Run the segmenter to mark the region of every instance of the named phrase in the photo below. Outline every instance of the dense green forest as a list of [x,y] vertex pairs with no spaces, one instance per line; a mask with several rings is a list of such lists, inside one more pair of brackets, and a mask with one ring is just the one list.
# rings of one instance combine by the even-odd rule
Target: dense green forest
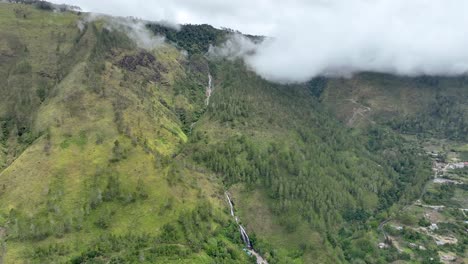
[[223,43],[226,39],[228,31],[219,30],[209,25],[183,25],[180,30],[175,29],[157,24],[148,24],[148,28],[155,33],[166,37],[169,41],[173,42],[181,48],[187,51],[191,54],[204,53],[208,51],[210,45],[214,45]]
[[468,141],[468,118],[466,114],[467,109],[465,103],[467,99],[463,96],[447,96],[443,95],[437,95],[433,102],[432,101],[427,112],[422,112],[412,116],[401,119],[395,119],[389,125],[396,130],[405,133],[417,134],[442,138],[446,138],[461,141]]
[[[153,34],[165,36],[166,42],[152,50],[141,49],[124,31],[108,29],[106,18],[88,22],[80,29],[77,24],[86,20],[86,14],[72,11],[51,12],[46,3],[31,1],[24,4],[0,4],[0,60],[6,64],[0,67],[0,237],[4,249],[0,253],[5,263],[25,262],[34,263],[255,263],[255,259],[244,251],[237,224],[230,216],[224,192],[232,193],[240,221],[248,230],[254,249],[271,263],[386,263],[412,257],[395,249],[379,250],[376,245],[383,239],[378,226],[419,197],[431,175],[431,161],[417,141],[407,138],[406,134],[466,140],[467,123],[463,98],[441,93],[434,97],[431,89],[440,85],[439,80],[428,77],[413,81],[431,92],[430,111],[380,117],[368,126],[348,126],[337,114],[342,106],[329,104],[334,86],[345,81],[319,77],[303,84],[277,84],[266,81],[247,68],[242,61],[212,58],[206,54],[210,46],[222,44],[235,31],[204,25],[182,25],[179,30],[154,23],[146,25]],[[424,196],[424,201],[448,202],[453,194],[450,186]],[[401,82],[398,77],[371,75],[361,83],[372,82],[389,84]],[[209,105],[205,103],[209,74],[213,80],[213,92]],[[260,42],[262,37],[246,36]]]
[[[431,175],[430,164],[421,148],[403,138],[388,128],[378,127],[362,131],[347,128],[332,118],[330,113],[318,102],[310,84],[286,87],[270,84],[247,72],[240,63],[218,62],[217,66],[212,68],[215,76],[221,80],[213,103],[208,109],[206,120],[216,123],[217,130],[227,126],[230,132],[219,135],[213,127],[206,130],[196,129],[192,140],[194,144],[192,151],[196,162],[204,164],[220,174],[227,187],[241,182],[248,190],[265,189],[270,201],[270,209],[287,231],[293,233],[303,222],[327,238],[327,244],[344,249],[344,260],[373,257],[385,262],[385,257],[352,246],[343,247],[349,237],[338,235],[341,229],[349,229],[350,234],[380,220],[379,215],[386,215],[394,204],[406,204],[416,198]],[[316,245],[303,243],[303,254]],[[281,98],[272,105],[271,98]]]
[[[226,41],[229,36],[235,33],[240,35],[241,33],[228,28],[218,29],[206,24],[198,25],[187,24],[181,25],[179,29],[169,26],[153,23],[148,23],[147,28],[157,35],[164,36],[169,41],[191,54],[203,54],[207,52],[211,46],[215,46],[220,45]],[[254,41],[261,41],[264,37],[251,35],[243,35]]]

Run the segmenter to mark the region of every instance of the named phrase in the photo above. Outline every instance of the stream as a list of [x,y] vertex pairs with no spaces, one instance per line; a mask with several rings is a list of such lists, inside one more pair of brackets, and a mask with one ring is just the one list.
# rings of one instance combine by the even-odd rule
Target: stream
[[[255,251],[250,240],[247,232],[245,228],[238,222],[240,222],[238,218],[234,212],[234,205],[227,191],[225,194],[227,200],[230,207],[230,214],[234,219],[239,228],[241,238],[244,243],[246,248],[244,250],[250,255],[256,257],[256,264],[269,264],[259,253]],[[212,82],[212,78],[211,74],[208,74],[208,84],[206,88],[206,98],[205,103],[208,107],[210,100],[212,94],[213,90]],[[190,130],[191,132],[196,122],[191,124]]]
[[225,195],[227,199],[228,203],[230,207],[230,213],[231,215],[234,219],[237,224],[238,224],[239,228],[240,235],[246,247],[246,252],[250,255],[254,256],[256,259],[257,264],[268,264],[268,263],[260,254],[255,251],[252,245],[248,235],[245,229],[239,222],[239,218],[235,215],[234,210],[234,205],[231,198],[228,193],[229,192],[225,192]]
[[207,106],[209,105],[209,101],[212,93],[213,91],[212,82],[212,78],[211,74],[208,74],[208,85],[206,89],[206,100],[205,102]]
[[[209,104],[210,98],[212,94],[213,90],[212,82],[212,78],[211,74],[208,74],[208,84],[205,91],[205,97],[206,95],[205,102],[206,106],[210,105]],[[191,134],[194,127],[198,121],[198,120],[192,123],[191,122],[190,129],[190,134]]]

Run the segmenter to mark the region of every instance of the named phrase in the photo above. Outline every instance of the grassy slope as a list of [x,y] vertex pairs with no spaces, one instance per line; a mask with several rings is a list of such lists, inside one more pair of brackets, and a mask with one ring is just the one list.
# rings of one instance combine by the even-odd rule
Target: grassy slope
[[[125,70],[118,62],[126,56],[136,56],[139,52],[135,47],[127,48],[111,42],[112,55],[94,60],[94,48],[117,36],[103,31],[101,22],[97,22],[81,34],[76,25],[78,17],[73,14],[57,14],[42,12],[22,6],[28,13],[27,19],[15,17],[13,10],[19,6],[1,4],[1,32],[8,32],[8,37],[0,40],[0,58],[10,65],[1,69],[9,83],[16,83],[23,93],[4,90],[14,104],[0,103],[0,116],[9,122],[9,134],[2,144],[5,150],[0,159],[7,168],[0,173],[0,185],[4,186],[0,196],[2,225],[10,230],[6,257],[8,263],[31,257],[31,249],[58,243],[70,247],[65,254],[55,254],[53,259],[64,260],[86,251],[104,234],[146,233],[158,237],[164,224],[177,222],[182,212],[190,211],[206,200],[213,206],[214,217],[208,221],[210,234],[216,234],[214,244],[224,241],[228,250],[237,252],[239,262],[248,261],[233,238],[215,231],[228,222],[223,200],[221,179],[211,175],[210,171],[194,166],[190,157],[194,148],[211,148],[237,135],[247,136],[259,150],[267,148],[271,142],[277,142],[289,150],[301,151],[304,147],[298,131],[311,129],[315,143],[329,152],[333,142],[319,131],[323,125],[342,133],[350,133],[334,120],[326,121],[315,116],[326,117],[323,111],[310,107],[318,103],[304,86],[283,86],[267,83],[235,62],[213,62],[209,64],[201,57],[184,58],[175,48],[168,45],[153,51],[156,61],[151,67],[139,67],[135,70]],[[249,231],[257,234],[260,250],[265,243],[276,250],[277,258],[281,263],[345,263],[340,247],[333,247],[325,237],[322,217],[310,225],[297,218],[294,232],[284,228],[289,216],[272,212],[278,205],[263,188],[254,189],[240,184],[231,188],[240,216]],[[344,120],[355,104],[344,100],[350,98],[359,103],[379,110],[370,112],[378,117],[418,111],[430,101],[421,90],[409,89],[411,82],[372,76],[362,76],[349,80],[330,81],[323,97]],[[353,182],[335,178],[327,190],[344,190],[339,200],[353,207],[358,206],[371,210],[377,205],[377,194],[364,190],[356,200],[344,189],[353,187]],[[183,144],[192,140],[188,127],[204,110],[203,100],[208,71],[214,76],[215,91],[206,113],[195,126],[193,133],[205,143]],[[339,154],[352,164],[363,162],[381,176],[385,172],[353,145]],[[160,257],[159,262],[209,262],[212,258],[205,249],[180,258]],[[54,235],[39,239],[22,236],[40,232],[41,220],[51,226]],[[116,180],[120,183],[118,197],[103,202],[100,197]],[[153,81],[154,66],[159,66],[161,77]],[[17,128],[26,127],[28,138],[18,135]],[[389,179],[379,179],[378,186],[389,187]],[[109,218],[108,227],[102,228],[95,224]],[[38,93],[43,87],[47,87],[43,103]],[[31,67],[21,70],[24,59]],[[149,197],[143,198],[138,194],[142,189]],[[185,238],[175,244],[189,245]],[[386,92],[390,86],[403,88]],[[26,97],[30,102],[16,104]],[[336,203],[327,201],[331,209]],[[361,181],[366,178],[352,174]],[[19,71],[4,70],[17,67]],[[43,86],[28,85],[25,81]]]
[[[202,106],[192,106],[175,96],[173,88],[177,79],[184,78],[183,57],[178,51],[169,46],[158,49],[154,54],[158,62],[167,70],[160,82],[148,82],[145,78],[148,69],[139,69],[133,73],[115,65],[125,54],[134,55],[137,51],[114,50],[120,56],[104,59],[104,69],[98,77],[100,92],[94,91],[89,81],[89,69],[93,67],[88,58],[98,38],[90,25],[82,35],[76,26],[79,16],[70,13],[58,14],[40,11],[28,6],[0,4],[0,31],[9,38],[2,38],[1,58],[7,60],[13,40],[27,46],[28,53],[14,55],[28,61],[32,69],[28,72],[31,83],[37,84],[40,70],[53,77],[59,72],[55,67],[65,61],[69,70],[64,78],[51,80],[48,95],[42,104],[36,94],[37,86],[23,87],[33,103],[15,115],[10,114],[14,107],[3,101],[0,116],[27,124],[29,133],[34,134],[34,141],[20,146],[8,143],[7,148],[19,150],[26,148],[21,154],[11,154],[6,167],[0,174],[0,181],[3,188],[0,195],[2,226],[8,227],[7,250],[4,259],[5,263],[21,263],[24,258],[32,260],[34,249],[46,248],[50,245],[63,245],[68,248],[65,254],[53,255],[48,261],[61,262],[86,250],[102,234],[128,235],[146,234],[157,237],[166,223],[177,223],[181,212],[190,212],[201,202],[208,201],[213,208],[216,222],[210,220],[208,229],[213,230],[227,221],[228,217],[223,210],[225,206],[219,182],[205,173],[196,172],[196,168],[176,159],[172,161],[167,158],[178,152],[179,145],[188,139],[182,130],[182,124],[172,110],[175,104],[198,109]],[[179,263],[210,262],[210,257],[201,251],[184,257],[161,257],[159,261]],[[105,201],[94,193],[103,196],[111,181],[120,183],[118,197]],[[111,218],[106,229],[95,225],[102,218]],[[27,19],[14,17],[14,9],[20,9],[27,14]],[[7,86],[2,92],[14,97],[14,87]],[[221,237],[235,252],[241,248]],[[12,68],[20,62],[18,58],[7,62]],[[60,49],[53,35],[61,35]],[[241,262],[247,261],[245,255],[238,253],[238,257]],[[14,128],[9,136],[11,141],[16,140]],[[22,114],[28,116],[30,120],[19,120]],[[139,198],[139,192],[144,192],[147,197]],[[91,199],[97,199],[98,205],[93,206]],[[45,236],[35,237],[42,232],[50,234]],[[69,51],[75,53],[80,49],[78,56],[73,56]],[[6,71],[10,79],[17,77]],[[115,150],[116,139],[119,143],[119,149]],[[46,259],[35,259],[40,263]],[[166,101],[167,107],[160,103]],[[1,95],[2,100],[8,97]]]
[[[76,18],[69,16],[55,15],[43,16],[38,12],[31,12],[31,9],[22,6],[2,4],[2,15],[0,19],[2,30],[0,43],[0,58],[2,65],[0,75],[2,90],[2,96],[0,100],[0,115],[3,120],[6,116],[17,120],[17,130],[26,127],[30,127],[40,101],[36,93],[39,88],[51,86],[54,81],[52,77],[42,76],[40,72],[55,74],[57,70],[58,58],[56,50],[60,39],[60,46],[65,54],[70,49],[73,39],[71,35],[62,41],[63,34],[70,31],[70,26],[75,27],[74,22]],[[23,148],[17,137],[2,138],[6,156],[0,157],[1,163],[5,166],[11,162]],[[16,19],[21,14],[26,14],[27,19]],[[20,13],[15,16],[15,10]]]
[[[5,188],[0,198],[3,205],[2,216],[11,233],[8,243],[7,260],[11,262],[31,255],[24,255],[30,246],[38,247],[56,243],[72,246],[62,259],[79,254],[102,233],[124,234],[129,230],[157,235],[164,224],[178,219],[180,212],[194,208],[198,200],[209,199],[218,212],[224,205],[220,200],[220,183],[209,177],[209,173],[198,173],[190,167],[175,175],[170,171],[174,164],[166,165],[167,158],[178,152],[179,145],[188,140],[183,131],[184,127],[175,109],[185,109],[187,113],[199,112],[201,99],[186,93],[187,83],[194,82],[194,88],[203,98],[203,85],[200,90],[195,84],[206,81],[206,72],[193,73],[191,69],[198,69],[203,60],[187,61],[174,49],[168,46],[158,49],[155,54],[157,60],[165,69],[159,82],[147,81],[148,69],[139,68],[137,72],[127,71],[116,65],[126,55],[135,55],[138,51],[124,51],[116,46],[113,56],[104,58],[104,68],[96,79],[90,72],[97,62],[90,63],[88,58],[102,35],[98,22],[96,33],[90,25],[83,35],[76,28],[76,15],[46,13],[22,6],[28,13],[28,19],[11,17],[15,5],[3,5],[2,12],[10,16],[2,31],[13,32],[12,28],[19,26],[22,30],[13,37],[26,44],[31,52],[22,55],[31,63],[31,82],[36,84],[37,72],[43,70],[51,76],[59,76],[59,70],[49,65],[65,64],[69,67],[63,78],[57,78],[49,85],[46,98],[42,103],[35,98],[34,110],[27,109],[23,111],[35,113],[28,127],[35,141],[0,175]],[[290,126],[300,126],[302,108],[311,102],[306,90],[267,85],[252,73],[230,69],[229,63],[212,69],[215,79],[232,81],[230,93],[214,93],[212,104],[227,104],[220,110],[230,112],[229,106],[237,100],[251,114],[240,123],[225,124],[211,121],[209,114],[197,123],[195,131],[206,131],[211,143],[225,140],[229,136],[240,133],[252,136],[260,146],[279,139],[292,147],[299,137]],[[292,236],[278,224],[275,215],[268,216],[276,227],[264,232],[254,228],[263,224],[250,220],[247,204],[241,215],[253,224],[246,225],[266,240],[273,239],[273,246],[280,248],[280,258],[284,263],[293,260],[300,262],[320,257],[324,262],[337,262],[333,250],[322,244],[320,236],[305,226],[299,228]],[[126,204],[118,201],[103,202],[93,209],[90,200],[96,199],[94,192],[103,192],[111,176],[118,178],[124,194],[136,192],[140,180],[149,198]],[[28,238],[38,232],[27,231],[27,226],[41,226],[34,219],[51,223],[52,228],[56,238]],[[293,253],[303,242],[310,242],[314,250],[303,258]],[[126,157],[117,162],[110,162],[114,157],[114,141],[119,140]],[[43,37],[52,34],[54,27],[68,29],[61,33],[60,47],[57,52],[56,39]],[[111,224],[106,229],[98,228],[95,223],[111,212]],[[57,17],[53,27],[42,26],[35,20],[43,20],[50,16]],[[73,222],[73,231],[62,231],[68,220]],[[260,204],[269,204],[264,195],[257,195]],[[33,95],[37,87],[31,86],[27,92]],[[53,56],[39,57],[35,54],[56,54]],[[244,196],[247,203],[257,201]],[[166,211],[167,204],[171,204],[171,209]],[[60,27],[64,22],[68,27]],[[21,147],[28,146],[26,141]],[[72,56],[78,52],[80,56]],[[245,93],[246,89],[253,93]]]

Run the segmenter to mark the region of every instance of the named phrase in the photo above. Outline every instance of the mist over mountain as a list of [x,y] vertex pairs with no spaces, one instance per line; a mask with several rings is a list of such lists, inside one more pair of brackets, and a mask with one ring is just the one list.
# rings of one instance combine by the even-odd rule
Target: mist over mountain
[[468,197],[468,77],[465,73],[465,4],[457,1],[312,1],[245,1],[226,3],[215,1],[66,1],[73,6],[36,0],[0,1],[0,263],[53,263],[288,264],[468,263],[467,219]]
[[260,75],[272,80],[283,81],[303,81],[319,75],[332,76],[347,76],[355,72],[369,71],[411,76],[424,75],[455,75],[467,73],[468,67],[468,53],[465,47],[468,45],[468,37],[465,33],[468,19],[462,10],[468,8],[466,1],[393,1],[369,1],[355,0],[353,1],[328,1],[309,5],[294,17],[284,18],[273,33],[274,38],[260,45],[255,56],[247,60]]
[[[411,76],[426,75],[437,75],[452,76],[466,73],[468,69],[468,36],[464,33],[468,24],[468,19],[463,11],[468,9],[468,2],[459,0],[445,1],[441,0],[425,1],[384,0],[372,1],[363,0],[297,1],[288,2],[271,0],[258,2],[240,1],[225,5],[210,1],[116,1],[110,5],[100,2],[83,0],[66,2],[81,5],[89,10],[121,15],[129,15],[154,20],[164,19],[177,23],[205,23],[234,28],[247,32],[271,37],[256,48],[255,54],[247,56],[246,61],[258,74],[270,80],[281,82],[303,82],[317,76],[349,76],[353,73],[367,71]],[[251,49],[251,44],[244,43],[247,49]]]

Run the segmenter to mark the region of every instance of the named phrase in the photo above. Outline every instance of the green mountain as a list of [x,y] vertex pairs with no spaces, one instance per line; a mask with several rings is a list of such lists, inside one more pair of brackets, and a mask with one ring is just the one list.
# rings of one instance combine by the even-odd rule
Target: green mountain
[[[383,263],[412,259],[415,263],[437,259],[437,248],[408,253],[396,249],[380,250],[377,245],[385,235],[378,225],[400,215],[401,210],[418,199],[432,177],[431,160],[423,148],[426,139],[466,142],[468,133],[467,83],[464,78],[407,78],[364,72],[350,79],[316,79],[304,84],[280,85],[263,80],[240,61],[204,56],[210,45],[222,44],[233,31],[216,29],[208,25],[185,25],[178,30],[155,24],[146,25],[148,30],[165,37],[165,42],[152,49],[144,49],[122,28],[109,27],[109,18],[88,20],[86,14],[73,11],[52,12],[48,6],[0,3],[0,226],[2,263],[256,263],[255,257],[245,248],[225,195],[226,190],[233,199],[235,213],[249,234],[252,247],[269,263]],[[260,37],[248,36],[259,42]]]

